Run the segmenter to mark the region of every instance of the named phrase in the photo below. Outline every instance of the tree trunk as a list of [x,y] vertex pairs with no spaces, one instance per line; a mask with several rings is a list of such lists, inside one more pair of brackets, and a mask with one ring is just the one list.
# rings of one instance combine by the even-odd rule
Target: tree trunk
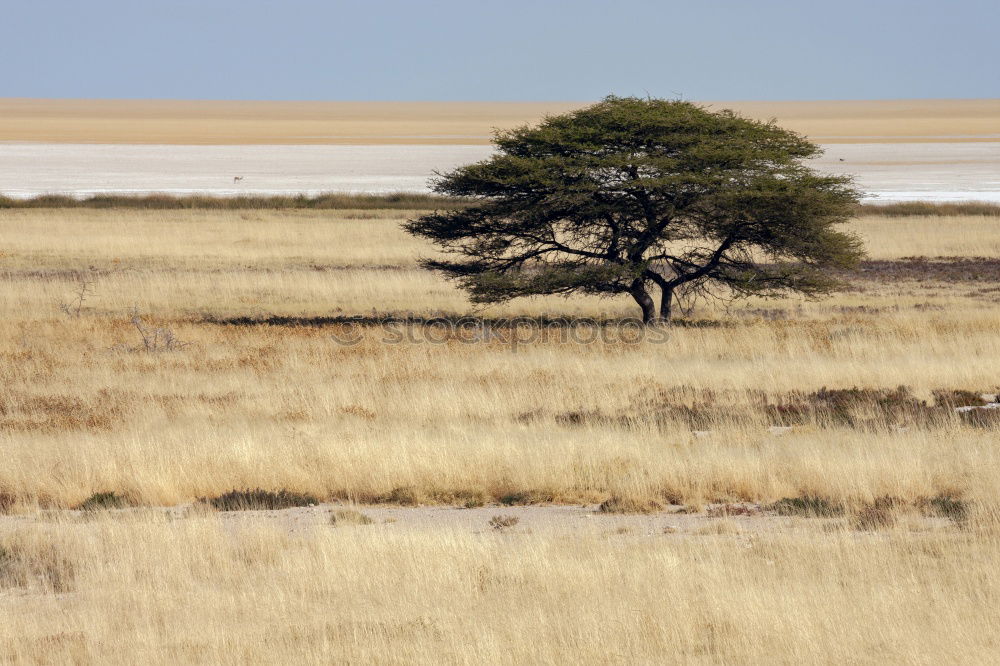
[[641,280],[635,280],[631,286],[630,292],[632,296],[642,309],[642,319],[645,324],[650,324],[656,319],[655,305],[653,300],[649,294]]
[[660,320],[664,322],[669,322],[671,318],[673,298],[673,287],[663,286],[661,289],[661,299],[659,315]]

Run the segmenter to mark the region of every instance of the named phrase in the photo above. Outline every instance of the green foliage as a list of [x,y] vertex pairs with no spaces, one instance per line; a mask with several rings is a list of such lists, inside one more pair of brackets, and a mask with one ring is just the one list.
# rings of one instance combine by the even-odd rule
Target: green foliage
[[675,294],[721,286],[728,295],[774,295],[791,291],[817,296],[840,286],[828,269],[852,267],[862,255],[860,240],[834,227],[852,217],[859,195],[846,177],[820,175],[801,162],[819,154],[819,148],[795,133],[724,110],[715,112],[689,102],[609,97],[596,105],[564,115],[548,117],[540,125],[496,133],[497,153],[489,159],[445,173],[435,184],[436,193],[474,202],[464,208],[435,212],[407,222],[406,231],[437,243],[445,252],[445,258],[425,260],[424,266],[454,279],[478,302],[498,302],[522,296],[583,292],[606,294],[630,293],[641,306],[647,322],[655,314],[647,289],[653,284],[661,290],[661,317],[667,318]]

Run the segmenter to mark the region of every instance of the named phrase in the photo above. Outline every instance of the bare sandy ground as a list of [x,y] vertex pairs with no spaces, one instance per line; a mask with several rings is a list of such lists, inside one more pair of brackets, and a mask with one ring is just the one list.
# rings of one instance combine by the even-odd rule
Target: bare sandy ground
[[[290,145],[295,144],[456,144],[471,145],[488,143],[493,128],[509,128],[582,106],[583,102],[498,103],[494,102],[247,102],[154,100],[45,100],[0,98],[0,142],[177,144],[212,145],[264,144]],[[714,108],[733,108],[753,118],[776,118],[780,124],[805,134],[822,143],[925,142],[1000,142],[1000,100],[910,100],[795,102],[710,102]]]
[[[488,157],[492,147],[485,145],[170,145],[19,143],[0,145],[0,193],[18,198],[54,192],[82,196],[103,193],[151,193],[231,195],[248,194],[317,194],[324,191],[359,192],[426,191],[434,170],[443,171]],[[831,144],[814,165],[827,172],[855,174],[859,185],[875,200],[1000,200],[1000,144],[981,142],[935,143],[905,143]]]
[[0,145],[0,193],[17,198],[55,192],[80,196],[103,193],[150,193],[232,195],[247,194],[316,194],[327,191],[364,192],[426,191],[434,170],[450,170],[458,165],[483,159],[492,151],[488,145],[232,145],[212,146],[182,145],[60,144],[24,143]]
[[[487,157],[492,129],[516,126],[580,106],[576,103],[485,103],[238,102],[0,99],[0,194],[22,197],[53,193],[83,196],[102,193],[239,194],[315,194],[328,191],[353,192],[427,191],[432,174]],[[859,186],[874,200],[963,200],[1000,201],[1000,100],[903,100],[858,102],[717,102],[713,107],[733,107],[752,117],[773,118],[825,145],[828,153],[815,164],[824,171],[856,175]]]
[[[529,533],[563,537],[584,536],[632,537],[636,538],[720,535],[750,537],[756,534],[793,531],[799,529],[842,529],[851,525],[847,518],[809,518],[775,515],[754,504],[708,505],[698,512],[686,513],[681,506],[666,507],[665,511],[647,514],[624,514],[602,513],[597,505],[581,505],[486,506],[468,509],[448,506],[405,507],[384,505],[321,504],[316,506],[277,510],[232,511],[212,513],[225,525],[234,529],[251,526],[268,526],[291,533],[309,532],[318,528],[334,528],[330,521],[336,512],[347,509],[359,512],[373,521],[367,525],[343,524],[335,528],[384,530],[394,532],[424,532],[438,530],[483,534],[498,532],[521,534]],[[35,523],[88,520],[96,514],[79,511],[64,510],[0,516],[0,532]],[[206,511],[194,504],[167,508],[115,510],[111,512],[124,519],[141,516],[143,512],[163,513],[177,521]],[[908,516],[905,524],[920,530],[946,529],[954,525],[948,518]],[[496,517],[515,519],[509,527],[497,528],[490,523]]]

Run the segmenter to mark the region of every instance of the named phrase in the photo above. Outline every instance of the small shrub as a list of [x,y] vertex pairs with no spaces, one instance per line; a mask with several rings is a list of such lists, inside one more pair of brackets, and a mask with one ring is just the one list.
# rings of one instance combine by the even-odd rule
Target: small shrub
[[945,495],[940,495],[920,503],[934,514],[950,518],[954,521],[959,523],[963,522],[967,519],[969,511],[968,503],[961,499]]
[[889,497],[877,498],[873,503],[862,506],[858,511],[855,517],[854,525],[857,530],[872,531],[889,528],[895,525],[897,521],[897,508],[902,504],[898,500]]
[[990,409],[973,409],[956,413],[960,422],[971,427],[992,429],[1000,426],[1000,409],[994,408]]
[[638,499],[630,497],[613,496],[600,504],[599,511],[603,513],[624,514],[646,514],[658,512],[663,510],[663,505],[658,501],[651,499]]
[[866,531],[874,531],[891,527],[896,523],[897,518],[896,514],[892,510],[868,505],[862,508],[856,516],[854,525],[856,529]]
[[111,491],[107,492],[98,492],[91,495],[74,508],[84,511],[90,511],[120,509],[136,505],[131,499],[125,496],[124,496]]
[[737,504],[730,503],[710,508],[706,513],[712,517],[747,516],[761,515],[761,511],[760,507],[750,504]]
[[806,495],[792,498],[783,498],[768,506],[767,509],[783,516],[831,517],[842,516],[845,510],[842,504],[832,502],[822,497]]
[[413,506],[421,504],[422,500],[421,494],[412,486],[404,486],[395,488],[388,493],[377,498],[377,501],[383,503],[396,504],[404,506]]
[[75,566],[63,553],[52,544],[44,543],[23,543],[15,541],[0,545],[0,590],[7,588],[26,588],[36,583],[47,589],[57,593],[71,591],[75,576]]
[[863,505],[856,514],[854,524],[856,529],[870,531],[889,528],[896,524],[898,518],[897,510],[905,504],[902,500],[889,496],[884,496],[876,499],[871,503]]
[[369,525],[375,522],[373,519],[361,512],[352,509],[334,510],[330,520],[331,525],[338,526],[361,525]]
[[430,490],[425,496],[430,502],[463,507],[468,509],[481,507],[486,505],[490,501],[490,497],[485,491],[476,489],[459,489],[455,490]]
[[820,421],[832,421],[833,423],[854,426],[871,425],[858,415],[857,411],[872,411],[875,415],[874,422],[903,420],[907,422],[913,421],[916,415],[926,412],[926,404],[916,399],[906,387],[901,386],[894,390],[884,389],[822,389],[808,397],[817,411],[817,416]]
[[148,352],[177,351],[192,344],[182,341],[175,336],[172,329],[160,327],[154,328],[147,326],[141,317],[137,308],[132,308],[130,320],[138,332],[142,341],[142,347],[132,347],[131,350],[144,350]]
[[509,506],[515,506],[536,504],[550,502],[554,499],[552,494],[538,491],[512,491],[504,494],[500,496],[499,500],[501,504]]
[[710,521],[696,530],[694,534],[703,536],[710,535],[729,535],[738,534],[742,532],[741,528],[733,521],[728,519],[719,519]]
[[77,272],[75,276],[77,284],[74,290],[74,296],[70,301],[60,303],[59,307],[65,314],[71,317],[80,318],[83,305],[87,298],[95,293],[96,278],[95,280],[90,272]]
[[973,406],[981,406],[987,404],[980,393],[966,390],[936,390],[932,392],[936,405],[953,409],[956,407]]
[[0,545],[0,589],[12,587],[23,587],[27,585],[28,577],[17,552],[9,546],[4,545]]
[[353,404],[338,408],[341,413],[357,417],[369,421],[376,420],[377,414],[372,410],[360,405]]
[[309,494],[298,493],[286,490],[281,490],[276,492],[264,490],[257,489],[234,490],[217,497],[204,500],[214,508],[221,511],[256,510],[275,510],[314,505],[320,503],[316,497]]
[[17,503],[17,499],[15,495],[6,491],[0,491],[0,515],[10,513],[13,508]]
[[508,515],[494,515],[488,522],[488,526],[493,529],[499,531],[504,531],[513,527],[519,523],[519,517]]

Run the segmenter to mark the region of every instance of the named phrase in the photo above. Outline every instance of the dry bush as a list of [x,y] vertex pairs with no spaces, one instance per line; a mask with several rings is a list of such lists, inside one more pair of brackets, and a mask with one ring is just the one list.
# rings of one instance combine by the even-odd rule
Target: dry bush
[[38,586],[45,590],[57,593],[63,593],[72,590],[75,576],[75,565],[58,545],[39,538],[0,535],[0,592],[6,588],[29,588]]
[[655,513],[663,510],[663,505],[657,499],[643,498],[639,498],[627,496],[612,496],[599,505],[598,511],[602,513],[621,514],[644,514]]
[[98,492],[91,495],[84,500],[74,508],[84,511],[90,511],[119,509],[131,507],[136,505],[134,499],[126,495],[119,494],[112,491],[106,492]]
[[707,522],[695,530],[695,534],[700,536],[721,535],[725,536],[739,534],[743,532],[741,528],[735,521],[725,518],[713,519]]
[[949,518],[959,524],[965,523],[970,513],[970,503],[962,498],[948,495],[940,495],[927,499],[919,499],[916,505],[932,515],[936,515]]
[[485,506],[489,501],[488,495],[482,491],[460,491],[453,499],[454,503],[459,504],[467,509],[477,508]]
[[517,490],[505,491],[499,495],[498,500],[501,504],[508,506],[522,506],[549,503],[555,500],[553,493],[540,490],[529,489],[527,490]]
[[492,529],[498,531],[504,531],[514,527],[520,522],[520,518],[518,516],[508,515],[494,515],[488,522],[488,526]]
[[378,497],[376,501],[380,503],[395,504],[405,506],[417,506],[427,501],[426,497],[420,490],[413,486],[400,486],[393,489],[387,493]]
[[[124,348],[135,351],[140,350],[151,352],[178,351],[192,344],[177,338],[172,329],[165,327],[151,327],[144,322],[137,308],[133,308],[130,313],[129,320],[138,332],[142,342],[142,347],[126,346]],[[120,346],[115,348],[123,348]]]
[[856,512],[854,518],[854,524],[857,529],[871,531],[890,528],[897,523],[900,511],[904,508],[905,502],[897,498],[889,496],[883,496],[861,506]]
[[759,505],[749,504],[727,503],[716,507],[712,507],[706,512],[708,516],[715,517],[748,516],[754,516],[761,515],[763,512]]
[[845,508],[842,503],[822,497],[806,495],[804,496],[783,498],[768,506],[768,510],[784,516],[825,517],[836,517],[845,514]]
[[374,520],[362,512],[352,509],[338,509],[333,512],[330,519],[331,525],[336,526],[369,525],[374,523]]
[[81,271],[76,273],[75,278],[76,284],[74,290],[74,294],[71,300],[61,302],[59,306],[61,311],[71,317],[80,318],[84,302],[96,292],[96,279],[91,272],[85,272]]
[[0,515],[4,515],[10,513],[18,503],[18,498],[14,493],[4,490],[0,490]]
[[273,491],[258,489],[233,490],[216,497],[201,500],[217,510],[224,511],[263,510],[277,510],[298,507],[315,506],[321,502],[313,495],[286,490]]

